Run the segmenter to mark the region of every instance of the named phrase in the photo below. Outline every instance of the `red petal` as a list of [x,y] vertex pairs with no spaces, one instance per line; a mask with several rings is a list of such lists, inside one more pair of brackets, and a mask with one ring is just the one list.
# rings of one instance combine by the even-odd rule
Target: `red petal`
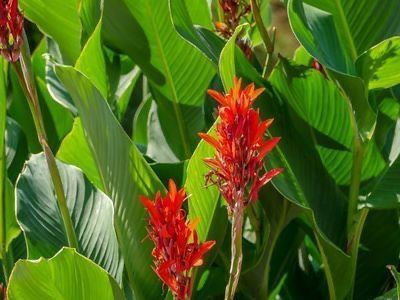
[[171,199],[175,198],[177,191],[176,185],[174,181],[171,179],[170,178],[168,183],[169,189],[168,194],[170,195]]
[[213,98],[219,103],[223,106],[227,106],[227,102],[225,96],[218,92],[210,89],[209,91],[208,89],[208,94]]
[[254,100],[260,96],[265,90],[265,88],[260,88],[258,89],[257,89],[252,93],[251,98],[253,100]]
[[274,137],[266,142],[265,143],[262,147],[258,156],[258,159],[261,160],[273,149],[280,140],[282,138],[278,137]]
[[276,168],[278,169],[273,169],[271,170],[267,173],[262,176],[260,180],[261,186],[265,185],[267,183],[274,177],[281,173],[285,169],[281,168]]
[[199,133],[198,135],[204,140],[208,143],[213,146],[217,149],[219,150],[221,147],[219,142],[213,137],[207,134],[203,133]]

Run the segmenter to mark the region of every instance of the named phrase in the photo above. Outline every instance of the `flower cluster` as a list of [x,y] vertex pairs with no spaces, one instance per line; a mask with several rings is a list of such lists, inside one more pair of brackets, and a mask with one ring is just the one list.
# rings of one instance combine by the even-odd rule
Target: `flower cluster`
[[166,196],[162,197],[159,191],[156,194],[154,202],[143,195],[140,199],[150,215],[148,231],[149,236],[155,245],[153,252],[155,267],[155,271],[161,280],[166,284],[177,299],[190,299],[192,286],[191,277],[191,271],[193,267],[202,265],[203,261],[203,255],[213,247],[216,241],[207,241],[200,245],[195,227],[198,221],[196,220],[190,222],[186,220],[186,212],[181,208],[186,198],[184,189],[177,190],[175,183],[171,179],[169,182],[169,190]]
[[208,90],[209,94],[220,104],[218,110],[220,121],[217,126],[216,133],[216,137],[203,133],[199,136],[216,149],[216,153],[214,157],[205,159],[206,164],[212,169],[207,176],[207,182],[217,185],[221,193],[228,203],[231,213],[238,201],[244,207],[249,203],[257,200],[260,188],[283,170],[281,169],[274,169],[265,173],[263,163],[264,158],[275,146],[279,142],[280,138],[276,137],[268,140],[264,140],[264,134],[273,121],[272,119],[260,121],[259,111],[252,107],[254,101],[265,89],[255,89],[254,83],[249,85],[243,89],[241,87],[241,80],[235,78],[235,84],[228,94],[223,95],[213,90]]
[[[228,40],[233,34],[237,26],[239,26],[241,18],[242,18],[249,14],[251,10],[251,6],[244,0],[219,0],[219,3],[224,15],[224,22],[215,22],[216,31],[223,37]],[[251,56],[251,48],[248,42],[244,40],[240,39],[237,42],[237,43],[247,57],[250,58]]]
[[23,40],[22,35],[24,19],[21,13],[18,8],[18,0],[0,0],[0,54],[4,57],[10,62],[14,62],[18,60],[20,54],[20,50]]

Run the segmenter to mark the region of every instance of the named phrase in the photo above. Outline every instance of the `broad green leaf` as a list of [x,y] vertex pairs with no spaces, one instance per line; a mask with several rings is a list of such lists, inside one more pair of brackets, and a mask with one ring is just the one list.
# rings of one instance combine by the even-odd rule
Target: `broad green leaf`
[[101,180],[99,171],[93,157],[84,132],[80,118],[76,118],[73,127],[71,131],[64,139],[57,153],[57,158],[64,162],[74,165],[81,169],[88,178],[95,186],[104,191],[103,181]]
[[[303,66],[294,64],[282,58],[281,62],[271,75],[271,82],[284,97],[283,100],[287,101],[290,106],[297,114],[301,118],[312,127],[312,137],[320,155],[325,167],[339,185],[349,185],[351,176],[351,169],[353,158],[353,139],[354,135],[348,101],[333,82],[327,79],[317,71]],[[374,143],[374,141],[370,141],[364,161],[362,173],[362,180],[370,179],[379,175],[384,169],[386,164]]]
[[[196,22],[195,11],[193,8],[193,2],[204,2],[203,0],[199,1],[195,0],[188,0],[184,1],[180,0],[169,0],[169,2],[172,20],[176,30],[182,37],[195,46],[209,59],[217,66],[220,54],[224,44],[223,40],[210,31],[203,27],[195,26]],[[192,2],[189,6],[188,2]]]
[[398,289],[394,288],[389,291],[385,293],[385,294],[374,299],[375,300],[398,300],[399,296],[398,295],[397,290]]
[[135,114],[133,122],[133,141],[137,144],[143,145],[147,145],[148,141],[148,128],[149,130],[148,123],[153,100],[151,96],[147,96],[141,103],[138,108]]
[[76,69],[81,72],[91,80],[94,85],[101,93],[104,98],[108,98],[109,87],[109,83],[107,74],[105,58],[104,58],[101,40],[101,34],[102,20],[100,19],[93,33],[88,40],[81,53],[76,63]]
[[351,120],[348,103],[332,81],[328,80],[318,71],[293,64],[289,61],[282,59],[281,62],[271,75],[271,82],[285,98],[296,113],[311,126],[327,137],[332,139],[331,143],[337,142],[337,147],[342,146],[344,151],[349,149],[353,139]]
[[9,117],[4,117],[6,127],[5,130],[5,164],[7,171],[8,178],[14,183],[20,172],[28,154],[28,149],[25,136],[20,126],[16,121]]
[[183,1],[188,9],[189,14],[194,24],[199,25],[203,27],[208,29],[213,30],[213,28],[211,16],[211,12],[209,7],[208,0],[185,0]]
[[357,266],[357,273],[355,287],[355,299],[372,299],[380,294],[385,283],[388,279],[389,275],[386,266],[398,263],[400,250],[400,238],[399,215],[396,210],[381,210],[379,211],[370,211],[366,221],[361,239],[361,246],[359,250]]
[[65,135],[71,130],[73,122],[72,116],[70,112],[58,103],[54,101],[50,94],[48,92],[44,79],[40,78],[36,78],[37,86],[43,114],[45,124],[46,132],[49,137],[49,144],[54,151],[56,151]]
[[[213,147],[204,141],[201,141],[195,151],[188,164],[187,173],[187,177],[185,185],[187,192],[191,196],[188,202],[189,204],[189,215],[190,219],[201,218],[197,228],[199,239],[203,241],[206,240],[215,239],[219,242],[222,242],[227,224],[227,217],[225,201],[221,196],[217,186],[216,185],[206,186],[206,176],[211,169],[204,163],[204,158],[209,158],[214,156],[215,152]],[[219,222],[218,226],[213,225],[215,222]],[[214,132],[213,126],[209,133]]]
[[39,28],[47,35],[51,37],[59,44],[62,55],[66,62],[71,63],[75,62],[79,55],[81,47],[81,35],[82,27],[78,12],[79,0],[56,0],[52,1],[40,0],[21,0],[19,2],[26,18],[38,25]]
[[16,219],[15,210],[15,201],[14,188],[12,184],[9,179],[6,179],[5,187],[4,210],[4,215],[0,217],[0,224],[4,224],[5,234],[5,238],[4,236],[5,242],[1,241],[1,245],[5,245],[7,251],[12,241],[17,238],[21,231]]
[[101,268],[90,260],[79,254],[74,249],[64,248],[53,257],[47,260],[42,258],[38,260],[22,260],[18,261],[11,275],[6,297],[11,300],[26,299],[58,300],[71,299],[105,300],[118,299],[124,299],[123,294],[115,281]]
[[[177,156],[171,148],[167,141],[165,134],[163,131],[162,126],[160,119],[159,112],[160,111],[156,102],[150,99],[151,105],[148,113],[147,128],[147,144],[146,155],[156,161],[160,163],[176,163],[180,161]],[[176,127],[172,119],[171,122],[166,124],[165,123],[166,127],[172,135],[176,134]],[[176,142],[175,146],[180,146]],[[168,109],[163,110],[168,112]],[[177,150],[181,152],[179,148]]]
[[46,71],[45,79],[47,87],[49,93],[55,101],[66,108],[75,116],[77,115],[77,111],[70,96],[61,83],[57,77],[54,70],[54,60],[60,63],[64,61],[63,60],[59,47],[55,41],[49,38],[47,39],[48,49],[48,54],[46,57],[46,62],[45,73]]
[[262,226],[256,238],[261,240],[261,247],[254,254],[258,255],[256,263],[248,270],[245,270],[242,274],[241,282],[252,296],[257,299],[262,299],[266,298],[270,283],[274,281],[270,278],[276,274],[271,273],[271,265],[273,254],[280,256],[276,260],[279,265],[280,269],[284,269],[293,264],[293,259],[297,254],[299,245],[303,238],[304,234],[296,230],[294,234],[290,236],[290,241],[286,240],[284,244],[285,251],[281,252],[283,244],[277,242],[286,227],[297,215],[300,210],[290,202],[282,197],[276,190],[267,186],[261,190],[258,202],[265,213],[265,218],[259,217],[260,222]]
[[388,267],[394,278],[396,283],[397,297],[400,297],[400,273],[397,271],[395,266],[390,266]]
[[[117,239],[114,229],[114,222],[113,218],[114,210],[111,200],[103,193],[92,186],[80,170],[72,166],[57,162],[58,167],[63,185],[68,207],[82,253],[106,269],[117,281],[121,283],[123,262],[120,258]],[[38,154],[31,157],[20,176],[16,185],[16,210],[17,218],[27,240],[29,258],[36,259],[42,256],[47,258],[52,256],[60,249],[67,244],[67,239],[49,171],[44,154]]]
[[373,132],[376,117],[368,101],[367,92],[367,86],[358,76],[355,64],[358,57],[364,52],[376,44],[389,37],[400,33],[400,21],[396,13],[400,8],[400,0],[383,0],[360,1],[354,0],[324,0],[320,1],[314,0],[291,0],[288,4],[288,15],[293,30],[297,38],[309,53],[332,71],[332,76],[336,78],[349,97],[352,103],[360,133],[363,138],[369,140]]
[[300,46],[296,49],[293,60],[298,64],[306,66],[311,66],[312,60],[313,62],[313,57],[309,54],[303,46]]
[[118,115],[119,120],[122,120],[127,110],[132,93],[138,81],[142,74],[140,68],[136,66],[128,73],[124,75],[121,75],[115,95],[114,99],[116,103]]
[[400,9],[400,1],[396,0],[372,0],[368,1],[348,0],[290,0],[288,4],[288,13],[290,22],[293,30],[297,38],[310,54],[323,64],[338,72],[352,75],[356,75],[356,70],[354,64],[358,56],[370,48],[388,37],[400,34],[400,20],[397,13]]
[[[10,169],[13,164],[15,160],[23,159],[25,162],[25,149],[21,149],[25,146],[22,130],[15,120],[8,117],[6,117],[5,145],[6,165],[7,169]],[[14,170],[9,170],[12,171]]]
[[358,126],[358,130],[361,136],[365,141],[371,139],[373,134],[376,123],[377,116],[376,111],[372,109],[368,97],[368,88],[364,81],[360,78],[356,76],[352,76],[334,72],[328,70],[328,72],[339,84],[341,88],[345,93],[349,99],[351,103],[352,109],[354,112],[356,122]]
[[387,88],[392,87],[400,83],[400,75],[398,71],[400,67],[400,37],[393,37],[382,42],[365,52],[357,59],[356,64],[357,69],[360,75],[368,85],[368,89]]
[[[112,40],[112,44],[126,52],[142,69],[144,73],[149,79],[154,90],[152,94],[158,104],[158,108],[164,110],[159,115],[163,131],[168,131],[166,124],[174,127],[174,136],[167,132],[165,137],[179,159],[184,160],[190,157],[197,143],[197,124],[201,121],[202,113],[201,109],[205,98],[205,92],[215,72],[210,62],[198,50],[183,39],[174,29],[170,16],[168,6],[168,0],[140,0],[135,2],[127,1],[117,4],[115,0],[107,0],[105,4],[105,28],[106,42]],[[119,39],[109,38],[109,30],[124,23],[129,22],[129,35],[135,35],[135,41],[127,41],[124,34],[118,33]],[[117,11],[122,10],[121,6],[125,4],[131,16],[125,12],[120,18],[110,20],[112,16],[108,16],[107,7],[117,7]],[[195,126],[187,122],[191,120],[186,117],[188,109],[196,118]],[[193,78],[196,78],[196,85],[193,87]]]
[[229,66],[235,59],[235,55],[238,54],[234,53],[241,50],[237,49],[236,42],[237,38],[241,36],[248,28],[248,24],[244,24],[239,26],[235,30],[234,34],[232,36],[225,45],[220,55],[219,66],[219,72],[225,91],[229,91],[233,87],[234,79],[236,75],[236,70],[234,64]]
[[400,177],[400,157],[399,157],[389,166],[388,166],[382,176],[379,178],[377,183],[370,194],[363,203],[363,205],[370,208],[381,209],[387,209],[400,208],[400,187],[399,183]]
[[163,185],[148,165],[138,150],[116,120],[105,100],[86,77],[71,67],[56,66],[56,72],[72,97],[79,112],[84,130],[107,195],[113,200],[115,209],[115,227],[120,247],[124,260],[130,283],[137,299],[152,298],[158,298],[161,294],[161,283],[151,268],[152,264],[152,244],[149,239],[144,240],[147,234],[146,229],[146,213],[139,199],[139,195],[153,196],[156,191],[164,191]]

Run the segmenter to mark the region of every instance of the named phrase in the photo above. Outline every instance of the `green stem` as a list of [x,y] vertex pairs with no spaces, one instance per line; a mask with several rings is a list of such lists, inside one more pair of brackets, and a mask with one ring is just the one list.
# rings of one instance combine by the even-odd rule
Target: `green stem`
[[231,262],[229,278],[228,284],[226,288],[225,295],[225,300],[233,300],[236,290],[240,276],[243,256],[242,251],[242,235],[243,227],[244,209],[242,201],[238,201],[235,206],[233,210],[232,223],[232,231],[231,254]]
[[[0,94],[0,159],[0,216],[1,220],[0,229],[1,252],[3,269],[4,276],[6,285],[8,282],[9,272],[8,268],[8,264],[6,252],[6,182],[7,174],[6,165],[5,142],[6,118],[6,95],[4,89]],[[4,74],[3,65],[4,64],[0,63],[0,85],[5,87],[5,81]]]
[[6,285],[8,282],[8,278],[9,274],[7,257],[6,248],[6,190],[6,172],[5,149],[4,144],[5,140],[5,134],[1,137],[2,139],[2,147],[0,147],[1,151],[0,156],[0,201],[1,201],[0,208],[0,214],[1,222],[0,229],[1,251],[3,271],[4,276]]
[[347,299],[352,300],[353,298],[355,281],[356,275],[356,271],[358,255],[359,246],[362,233],[364,226],[369,210],[370,209],[365,208],[360,211],[360,212],[356,227],[355,226],[354,234],[351,241],[350,240],[349,254],[351,258],[351,267],[352,271],[351,284],[351,288],[349,293],[347,297]]
[[351,183],[349,193],[348,211],[347,220],[347,232],[349,242],[353,239],[353,228],[357,220],[356,220],[358,209],[357,210],[360,186],[361,180],[363,159],[364,157],[364,148],[360,137],[358,133],[356,133],[354,143],[353,162],[351,179]]
[[257,0],[251,0],[251,6],[253,14],[256,24],[266,48],[268,53],[271,54],[274,52],[274,45],[271,39],[270,38],[268,33],[264,25],[261,15],[259,5]]
[[30,54],[26,37],[24,33],[24,44],[23,44],[20,58],[20,62],[13,64],[24,92],[27,98],[36,129],[39,141],[43,149],[46,159],[54,187],[59,208],[62,216],[64,227],[68,241],[68,246],[77,249],[79,252],[79,248],[72,220],[68,209],[63,186],[55,158],[48,144],[42,115],[39,103],[35,84],[34,82],[32,70],[30,64]]

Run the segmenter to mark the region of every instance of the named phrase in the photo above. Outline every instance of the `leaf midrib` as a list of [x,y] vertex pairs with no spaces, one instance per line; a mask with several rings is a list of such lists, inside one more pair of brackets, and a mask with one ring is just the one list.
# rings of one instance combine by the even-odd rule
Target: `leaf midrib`
[[178,102],[178,98],[174,83],[172,77],[172,76],[166,56],[163,49],[161,39],[154,19],[154,15],[151,8],[149,4],[150,0],[145,1],[146,4],[147,14],[149,17],[150,23],[154,33],[159,51],[160,57],[161,58],[165,73],[168,83],[168,85],[172,94],[173,100],[172,102],[178,125],[179,134],[180,134],[184,150],[185,157],[189,158],[191,154],[187,134],[183,122],[183,116],[180,108]]
[[339,14],[339,17],[341,22],[343,26],[345,36],[348,43],[350,47],[352,60],[354,63],[356,59],[358,55],[357,56],[357,51],[354,42],[353,38],[350,31],[349,25],[345,16],[343,8],[340,2],[339,1],[341,0],[335,0],[335,5]]

